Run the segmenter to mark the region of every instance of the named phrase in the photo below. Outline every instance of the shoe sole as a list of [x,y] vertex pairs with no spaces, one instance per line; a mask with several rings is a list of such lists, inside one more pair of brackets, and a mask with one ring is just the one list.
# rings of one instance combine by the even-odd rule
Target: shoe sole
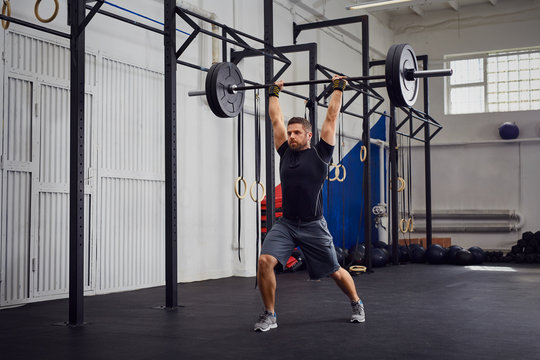
[[351,319],[350,322],[353,323],[363,323],[365,322],[365,318],[360,320],[356,319]]
[[278,327],[277,324],[273,324],[271,325],[267,328],[261,328],[259,327],[254,329],[254,331],[259,332],[265,332]]

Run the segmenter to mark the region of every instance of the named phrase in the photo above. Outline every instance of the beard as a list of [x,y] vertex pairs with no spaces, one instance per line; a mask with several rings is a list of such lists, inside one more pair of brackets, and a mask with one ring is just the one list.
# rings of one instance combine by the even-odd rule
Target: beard
[[307,141],[303,143],[302,143],[295,141],[293,142],[289,141],[289,148],[294,151],[300,151],[305,149],[307,145]]

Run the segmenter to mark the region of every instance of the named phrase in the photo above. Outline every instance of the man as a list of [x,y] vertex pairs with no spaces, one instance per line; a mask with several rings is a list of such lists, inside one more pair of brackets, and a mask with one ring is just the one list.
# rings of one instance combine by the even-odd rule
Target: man
[[280,172],[283,200],[283,217],[279,219],[269,232],[264,240],[259,260],[258,275],[259,287],[265,310],[254,327],[254,331],[267,331],[277,327],[277,319],[274,307],[275,303],[276,280],[274,269],[279,261],[284,267],[292,251],[297,246],[301,246],[311,279],[317,279],[330,276],[351,301],[352,311],[351,322],[365,322],[364,306],[357,294],[354,282],[349,273],[339,265],[331,236],[322,213],[322,189],[335,144],[336,125],[342,103],[342,92],[348,84],[343,77],[334,76],[332,80],[334,90],[331,96],[326,116],[321,129],[321,140],[312,148],[310,144],[312,135],[311,124],[306,119],[294,117],[285,126],[279,100],[279,93],[283,87],[283,81],[279,81],[270,87],[269,114],[272,122],[275,146],[280,156]]

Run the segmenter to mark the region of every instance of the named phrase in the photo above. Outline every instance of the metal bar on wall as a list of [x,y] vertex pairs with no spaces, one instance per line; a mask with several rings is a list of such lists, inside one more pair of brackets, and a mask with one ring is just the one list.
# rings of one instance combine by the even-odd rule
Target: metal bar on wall
[[69,216],[69,325],[74,326],[83,325],[84,319],[84,194],[84,130],[85,76],[85,33],[84,28],[80,29],[80,25],[85,19],[85,0],[77,0],[70,2],[69,11],[70,27],[71,31],[70,40],[71,71],[70,84],[70,151]]
[[176,2],[173,0],[165,0],[164,3],[164,59],[165,81],[165,182],[165,266],[166,288],[166,308],[176,308],[178,303],[177,284],[177,184],[176,109],[176,66],[177,62],[176,51]]

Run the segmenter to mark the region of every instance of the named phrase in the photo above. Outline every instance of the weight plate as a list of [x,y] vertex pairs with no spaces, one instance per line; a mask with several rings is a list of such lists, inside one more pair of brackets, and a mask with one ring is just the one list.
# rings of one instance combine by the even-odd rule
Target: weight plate
[[243,107],[245,93],[243,90],[232,93],[229,91],[230,85],[244,86],[244,81],[241,72],[235,64],[230,62],[224,62],[213,65],[207,76],[207,80],[205,84],[207,98],[212,111],[216,116],[224,118],[231,117],[235,117],[239,114]]
[[416,101],[418,95],[419,79],[407,80],[406,76],[406,72],[411,70],[418,71],[418,65],[415,52],[409,44],[400,44],[398,45],[392,45],[387,54],[385,70],[386,72],[386,84],[388,93],[390,100],[394,105],[399,107],[404,106],[412,106]]
[[219,113],[220,109],[216,109],[215,101],[214,101],[212,88],[212,76],[214,71],[216,67],[219,63],[216,63],[211,66],[207,73],[205,81],[205,89],[207,101],[210,108],[212,112],[216,115],[219,115],[215,112]]

